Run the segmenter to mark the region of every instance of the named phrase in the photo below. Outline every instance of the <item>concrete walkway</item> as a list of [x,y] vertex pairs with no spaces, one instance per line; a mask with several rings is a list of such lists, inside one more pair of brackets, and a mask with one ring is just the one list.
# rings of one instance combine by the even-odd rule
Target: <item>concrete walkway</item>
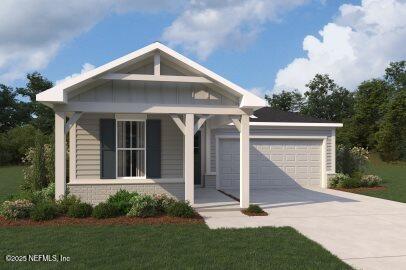
[[[240,212],[239,203],[217,191],[213,189],[196,189],[196,208],[203,217],[210,228],[235,228],[269,226],[291,226],[309,238],[317,242],[344,261],[358,269],[406,269],[406,204],[402,203],[333,190],[293,188],[287,189],[251,190],[251,201],[260,205],[270,215],[265,217],[247,217]],[[226,192],[238,197],[238,190],[227,190]]]

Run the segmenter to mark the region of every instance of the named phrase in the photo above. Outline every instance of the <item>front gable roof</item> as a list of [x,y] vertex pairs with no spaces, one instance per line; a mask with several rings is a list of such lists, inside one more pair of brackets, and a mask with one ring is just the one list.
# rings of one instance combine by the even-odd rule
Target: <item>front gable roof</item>
[[241,87],[229,81],[215,73],[164,45],[158,42],[156,42],[131,53],[110,62],[71,79],[63,82],[41,93],[37,94],[36,100],[45,104],[62,103],[68,103],[68,93],[71,91],[100,79],[101,76],[119,69],[123,67],[150,57],[154,53],[158,51],[171,59],[175,63],[181,65],[190,70],[212,81],[217,85],[223,88],[240,99],[240,108],[249,108],[256,109],[266,105],[266,101]]

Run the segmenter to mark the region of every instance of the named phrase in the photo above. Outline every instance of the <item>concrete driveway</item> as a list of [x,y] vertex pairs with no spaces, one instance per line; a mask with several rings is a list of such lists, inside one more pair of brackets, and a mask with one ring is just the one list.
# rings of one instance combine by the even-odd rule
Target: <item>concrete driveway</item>
[[[285,189],[251,190],[251,201],[260,205],[270,215],[265,217],[247,217],[240,212],[236,201],[213,189],[196,189],[196,208],[203,217],[210,228],[217,228],[224,227],[233,228],[267,226],[291,226],[309,238],[317,242],[344,261],[358,269],[406,269],[406,204],[355,194],[333,190],[295,188]],[[227,190],[226,192],[238,197],[238,190]]]

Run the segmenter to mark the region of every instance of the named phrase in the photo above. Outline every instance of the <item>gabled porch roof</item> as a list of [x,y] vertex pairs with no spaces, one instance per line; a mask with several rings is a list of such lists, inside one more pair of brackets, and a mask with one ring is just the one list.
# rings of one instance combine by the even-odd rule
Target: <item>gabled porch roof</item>
[[[83,74],[61,83],[41,93],[36,96],[37,101],[41,102],[47,105],[60,104],[64,104],[68,103],[68,93],[74,90],[89,84],[97,80],[104,79],[109,79],[155,81],[170,81],[204,83],[212,83],[240,99],[239,108],[256,109],[266,106],[266,101],[237,85],[227,80],[197,63],[158,42],[156,42],[92,70]],[[175,63],[199,76],[160,76],[160,74],[149,75],[127,74],[112,73],[124,67],[141,61],[157,53],[166,57]]]

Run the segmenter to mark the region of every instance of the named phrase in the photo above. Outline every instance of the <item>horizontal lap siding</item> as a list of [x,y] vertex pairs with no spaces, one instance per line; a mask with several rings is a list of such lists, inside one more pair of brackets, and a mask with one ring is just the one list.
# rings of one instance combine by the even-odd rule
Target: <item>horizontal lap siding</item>
[[[327,136],[327,140],[326,144],[327,148],[326,166],[328,172],[333,169],[332,162],[333,157],[332,150],[332,141],[331,137],[332,133],[331,129],[288,129],[266,128],[256,128],[251,126],[250,135],[277,136]],[[211,159],[210,163],[211,171],[214,172],[216,171],[216,135],[239,135],[239,132],[234,128],[223,128],[221,129],[216,129],[211,131],[211,144],[210,155]]]
[[[84,114],[78,121],[76,127],[76,179],[100,179],[100,144],[99,123],[101,118],[114,118],[114,114]],[[162,178],[183,178],[183,135],[170,117],[166,115],[147,116],[150,119],[161,119],[161,125],[162,139],[161,148],[161,174]]]
[[101,118],[112,118],[115,116],[111,114],[84,114],[78,121],[76,127],[76,179],[100,179],[100,144],[99,123]]

